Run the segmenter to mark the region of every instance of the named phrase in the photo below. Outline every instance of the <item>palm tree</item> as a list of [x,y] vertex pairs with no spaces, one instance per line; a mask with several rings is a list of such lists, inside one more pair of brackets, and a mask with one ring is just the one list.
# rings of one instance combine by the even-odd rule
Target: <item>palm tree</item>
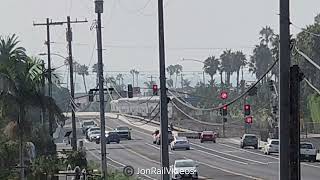
[[78,69],[78,72],[77,73],[82,76],[85,90],[85,91],[87,95],[87,89],[86,85],[85,76],[88,76],[89,75],[88,70],[89,67],[85,65],[80,65]]
[[269,46],[269,42],[273,42],[272,41],[274,37],[274,33],[273,29],[270,28],[272,27],[267,26],[263,28],[262,29],[259,33],[260,34],[260,38],[261,42],[260,43],[264,44],[268,46]]
[[132,76],[132,86],[134,86],[134,85],[135,77],[134,79],[136,72],[136,70],[135,69],[131,69],[130,72],[130,73]]
[[172,79],[172,75],[176,74],[175,73],[175,66],[173,65],[169,65],[166,69],[166,70],[169,74],[169,79]]
[[[44,75],[43,63],[37,59],[28,58],[23,47],[17,47],[19,42],[16,36],[13,35],[5,39],[0,37],[0,103],[0,108],[2,112],[2,115],[11,120],[5,129],[5,133],[15,139],[17,131],[20,143],[20,157],[23,157],[23,139],[31,130],[30,122],[27,119],[28,111],[35,108],[44,107],[58,116],[59,120],[64,120],[61,110],[57,106],[51,97],[46,97],[42,91],[42,86]],[[23,159],[20,158],[21,165],[23,166]],[[15,110],[15,114],[9,113]]]
[[174,67],[176,76],[175,87],[176,89],[178,76],[182,71],[183,67],[179,64],[178,64],[174,65]]
[[123,85],[123,81],[124,79],[123,74],[117,74],[116,79],[117,81],[118,79],[118,85],[121,86]]
[[191,83],[191,81],[187,79],[183,79],[182,83],[183,85],[183,87],[189,88]]
[[221,56],[220,55],[221,62],[221,66],[223,69],[225,73],[226,77],[225,82],[227,86],[230,86],[230,79],[231,75],[233,72],[232,64],[233,62],[233,54],[231,50],[225,50]]
[[136,82],[137,87],[139,87],[139,73],[141,73],[137,70],[135,70]]
[[233,69],[236,71],[237,75],[237,91],[239,87],[239,80],[240,72],[241,68],[245,66],[246,64],[246,58],[242,51],[238,51],[234,53],[233,60]]
[[204,62],[204,66],[203,68],[205,72],[206,73],[210,76],[211,80],[210,81],[210,85],[212,86],[214,81],[213,77],[217,72],[219,68],[219,60],[214,56],[210,56],[212,57],[208,57]]
[[98,65],[96,62],[92,67],[92,72],[95,73],[96,73],[96,84],[97,86],[99,81],[98,70]]

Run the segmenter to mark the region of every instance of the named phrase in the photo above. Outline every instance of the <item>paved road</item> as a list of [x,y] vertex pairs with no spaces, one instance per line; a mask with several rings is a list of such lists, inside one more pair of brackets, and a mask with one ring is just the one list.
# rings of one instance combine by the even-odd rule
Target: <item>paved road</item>
[[[217,143],[200,143],[199,140],[194,139],[190,139],[192,149],[188,151],[170,151],[170,165],[177,159],[190,158],[197,161],[199,165],[199,174],[202,179],[238,180],[243,179],[268,179],[273,180],[278,179],[278,168],[279,170],[278,156],[274,155],[264,155],[261,151],[252,149],[240,149],[238,145],[223,139],[218,139]],[[153,144],[152,141],[151,132],[138,127],[140,122],[134,120],[130,120],[132,124],[127,124],[117,119],[113,119],[107,118],[107,129],[110,129],[120,125],[130,126],[132,129],[132,141],[124,140],[119,144],[107,144],[107,155],[109,165],[120,170],[127,165],[134,167],[136,171],[143,169],[154,167],[160,168],[160,151],[159,146]],[[316,162],[317,163],[302,163],[302,180],[316,180],[320,179],[320,163]],[[88,150],[88,155],[97,160],[100,160],[100,145],[86,141],[85,144]],[[151,174],[147,174],[149,175],[139,176],[143,179],[160,179],[160,175]]]

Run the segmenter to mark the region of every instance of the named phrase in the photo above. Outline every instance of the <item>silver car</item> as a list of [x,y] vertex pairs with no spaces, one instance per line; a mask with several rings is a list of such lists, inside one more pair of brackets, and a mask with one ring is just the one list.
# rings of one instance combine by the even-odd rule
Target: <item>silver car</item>
[[171,150],[182,149],[190,150],[190,144],[187,138],[185,137],[176,137],[170,144],[170,146]]

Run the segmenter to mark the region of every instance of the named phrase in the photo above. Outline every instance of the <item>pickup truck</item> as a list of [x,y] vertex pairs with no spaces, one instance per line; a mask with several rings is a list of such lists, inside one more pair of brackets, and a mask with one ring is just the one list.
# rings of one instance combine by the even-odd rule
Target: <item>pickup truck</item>
[[314,162],[316,161],[316,158],[318,151],[314,146],[312,143],[308,142],[301,142],[300,145],[300,159],[303,160],[308,160]]

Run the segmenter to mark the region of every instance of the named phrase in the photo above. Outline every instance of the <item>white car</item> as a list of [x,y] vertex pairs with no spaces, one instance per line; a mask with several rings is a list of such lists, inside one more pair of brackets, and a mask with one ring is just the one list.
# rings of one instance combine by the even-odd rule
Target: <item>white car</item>
[[175,137],[173,141],[170,144],[170,146],[171,150],[182,149],[190,150],[190,144],[187,138],[185,137]]
[[91,142],[96,140],[96,139],[100,138],[101,132],[100,130],[95,130],[97,131],[91,131],[89,135],[88,134],[89,138],[89,142],[90,140]]
[[175,160],[175,162],[173,166],[172,173],[172,178],[173,180],[188,179],[198,179],[198,171],[197,166],[198,166],[194,160],[188,159],[185,159],[181,160]]
[[277,139],[268,139],[268,141],[264,148],[264,153],[269,155],[271,153],[279,153],[279,140]]
[[303,160],[305,159],[310,161],[314,162],[316,161],[316,157],[318,152],[317,150],[312,143],[308,142],[301,142],[300,145],[300,159]]
[[90,132],[91,133],[94,131],[98,131],[99,130],[100,132],[100,128],[98,127],[93,127],[89,128],[86,132],[86,138],[89,139]]
[[97,124],[92,120],[85,120],[87,121],[83,121],[81,124],[81,128],[84,135],[88,129],[93,127],[97,127]]

